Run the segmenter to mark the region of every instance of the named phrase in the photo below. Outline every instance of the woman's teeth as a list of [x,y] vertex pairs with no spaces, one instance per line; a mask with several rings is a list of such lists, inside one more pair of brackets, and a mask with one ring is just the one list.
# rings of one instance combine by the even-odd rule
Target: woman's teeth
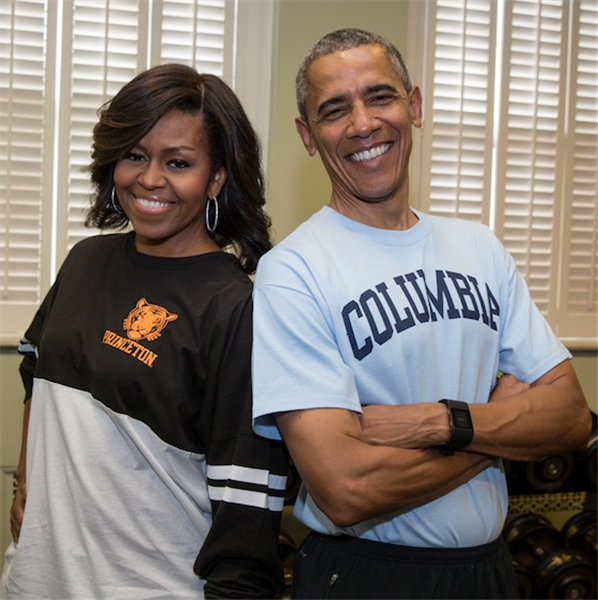
[[152,209],[153,208],[163,208],[168,206],[168,203],[155,200],[153,200],[142,198],[136,198],[137,202],[141,205],[148,208]]

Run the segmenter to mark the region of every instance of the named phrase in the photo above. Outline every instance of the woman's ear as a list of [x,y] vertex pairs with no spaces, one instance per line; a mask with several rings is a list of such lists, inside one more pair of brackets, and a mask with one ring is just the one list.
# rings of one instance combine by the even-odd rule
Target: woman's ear
[[223,167],[219,167],[213,177],[208,190],[208,198],[214,198],[218,196],[227,178],[227,170]]

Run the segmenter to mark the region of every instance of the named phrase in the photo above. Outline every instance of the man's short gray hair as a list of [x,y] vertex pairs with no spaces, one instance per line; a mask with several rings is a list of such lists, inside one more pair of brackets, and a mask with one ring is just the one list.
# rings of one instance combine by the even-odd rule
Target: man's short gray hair
[[326,35],[316,43],[309,53],[304,57],[296,77],[296,99],[299,112],[302,119],[307,123],[306,104],[307,89],[309,85],[307,72],[311,64],[317,59],[323,56],[337,52],[348,50],[364,45],[377,45],[383,47],[386,51],[391,63],[396,70],[408,92],[412,89],[411,83],[408,72],[400,52],[391,42],[376,34],[360,29],[340,29]]

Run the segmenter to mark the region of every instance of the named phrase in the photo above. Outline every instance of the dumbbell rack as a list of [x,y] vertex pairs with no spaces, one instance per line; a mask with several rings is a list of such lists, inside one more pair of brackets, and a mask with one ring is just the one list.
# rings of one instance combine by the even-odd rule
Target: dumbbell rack
[[[588,511],[597,511],[597,492],[577,491],[561,491],[550,493],[513,494],[509,496],[509,515],[510,521],[519,517],[538,515],[554,525],[554,544],[563,550],[552,548],[536,548],[538,562],[535,568],[531,564],[523,565],[517,551],[510,547],[517,576],[520,598],[583,598],[596,597],[586,595],[591,587],[590,580],[595,577],[587,570],[589,566],[573,565],[580,557],[575,549],[566,550],[567,544],[557,542],[555,538],[564,526],[571,530],[571,519],[586,518]],[[589,560],[595,575],[596,571],[595,554],[593,559],[586,554],[581,558]],[[508,525],[504,533],[507,540],[510,536]],[[568,560],[572,561],[567,572],[564,566]],[[592,587],[596,588],[595,581]]]
[[521,495],[509,495],[509,511],[513,513],[556,513],[579,512],[589,508],[596,507],[596,494],[589,493],[584,491],[567,492]]

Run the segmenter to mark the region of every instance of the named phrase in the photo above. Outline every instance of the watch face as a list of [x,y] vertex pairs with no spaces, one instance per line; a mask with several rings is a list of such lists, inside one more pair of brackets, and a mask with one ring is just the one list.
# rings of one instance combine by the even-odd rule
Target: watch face
[[473,427],[469,411],[452,408],[453,415],[455,427],[463,429],[471,429]]

